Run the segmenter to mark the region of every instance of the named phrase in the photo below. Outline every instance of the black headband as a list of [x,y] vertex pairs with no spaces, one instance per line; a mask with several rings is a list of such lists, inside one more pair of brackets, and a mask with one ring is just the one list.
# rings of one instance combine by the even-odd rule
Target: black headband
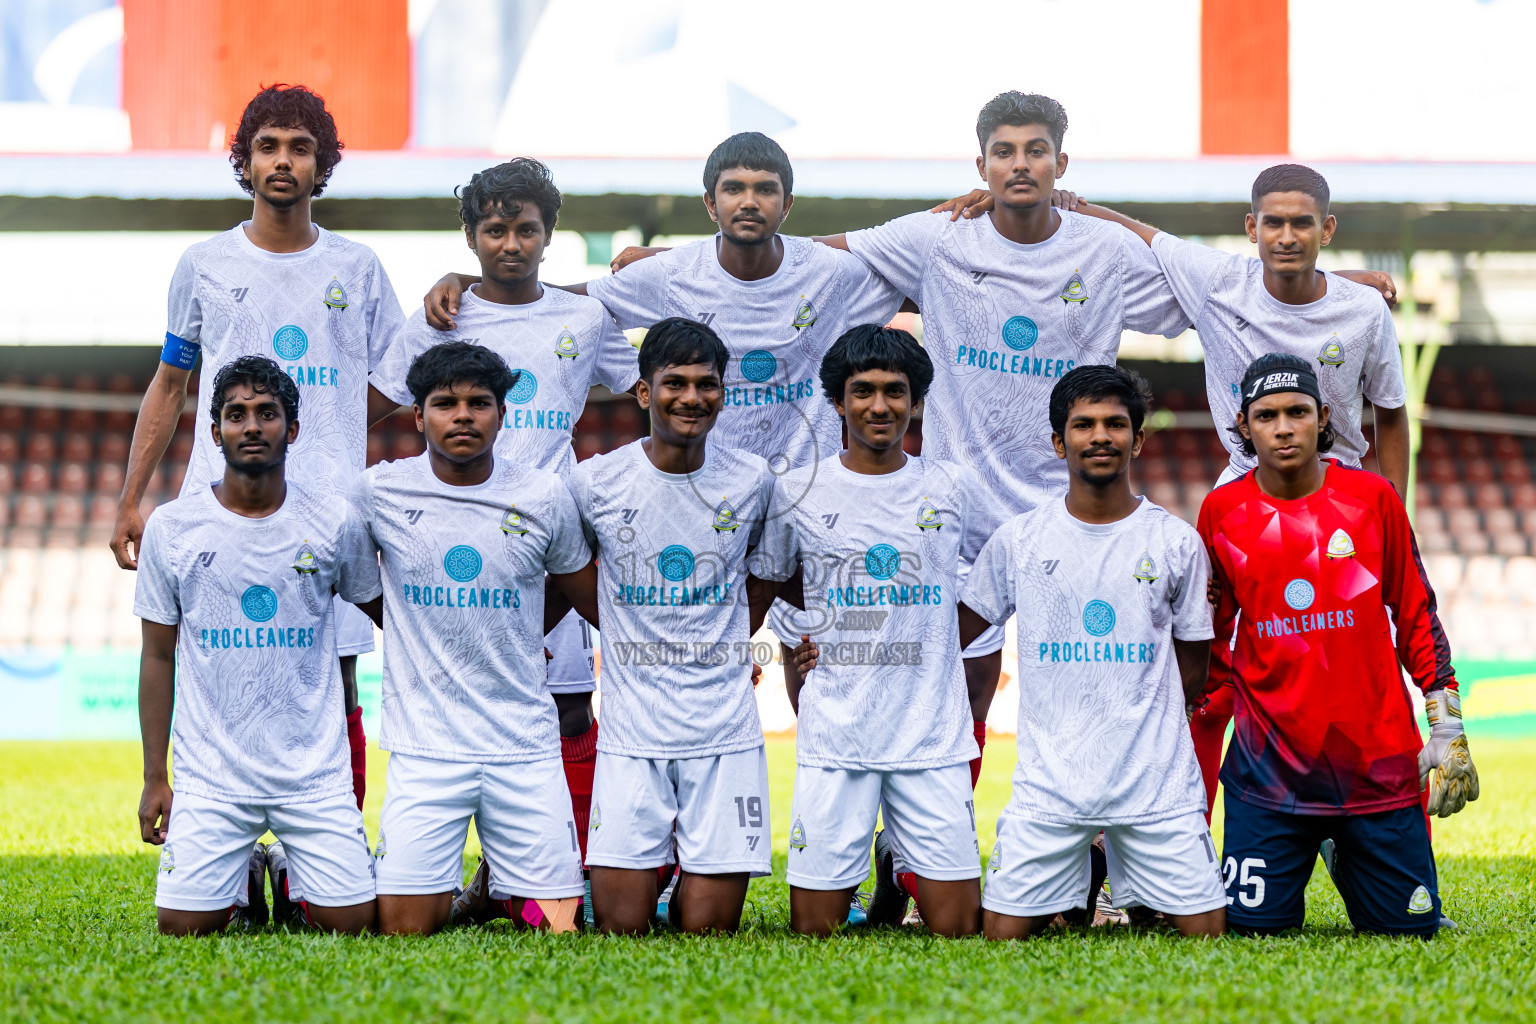
[[1250,370],[1243,379],[1241,409],[1245,416],[1252,401],[1271,394],[1287,392],[1298,392],[1311,396],[1321,409],[1322,404],[1317,376],[1313,370],[1298,360],[1299,365],[1267,368],[1262,370]]

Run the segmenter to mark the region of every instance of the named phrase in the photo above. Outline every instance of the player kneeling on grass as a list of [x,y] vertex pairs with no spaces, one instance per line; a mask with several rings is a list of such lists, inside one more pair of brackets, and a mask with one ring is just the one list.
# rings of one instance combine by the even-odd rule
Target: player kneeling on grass
[[[1318,376],[1306,359],[1279,353],[1260,356],[1245,371],[1235,428],[1258,467],[1207,495],[1199,519],[1218,590],[1210,692],[1232,681],[1235,687],[1235,730],[1220,776],[1225,791],[1224,870],[1230,926],[1243,934],[1269,934],[1304,924],[1304,895],[1322,839],[1335,841],[1334,880],[1357,931],[1432,936],[1439,926],[1441,909],[1426,817],[1419,805],[1421,788],[1428,784],[1428,813],[1448,816],[1480,793],[1466,742],[1450,652],[1403,504],[1386,478],[1318,457],[1333,444],[1328,405],[1321,403]],[[1401,669],[1424,691],[1431,738],[1421,749]]]
[[749,576],[746,557],[760,540],[775,481],[765,459],[706,442],[723,403],[727,349],[706,324],[670,317],[649,329],[639,353],[638,403],[650,412],[651,436],[579,464],[569,479],[582,522],[598,557],[603,730],[599,733],[587,851],[596,924],[607,933],[647,932],[658,898],[658,868],[676,861],[682,873],[668,907],[671,921],[686,931],[731,931],[739,926],[749,878],[770,873],[768,790],[764,743],[753,692],[750,640],[779,586]]
[[[134,611],[144,620],[139,699],[145,782],[138,815],[144,841],[162,846],[156,894],[160,932],[180,935],[218,932],[241,910],[244,923],[261,926],[267,919],[263,874],[269,850],[256,842],[270,827],[285,848],[273,877],[275,902],[294,901],[314,926],[354,934],[375,925],[375,891],[361,812],[355,802],[345,723],[334,712],[343,699],[335,642],[333,594],[358,604],[380,596],[378,569],[361,522],[330,494],[306,491],[285,479],[285,458],[299,431],[299,392],[291,377],[264,356],[243,356],[220,369],[212,386],[212,436],[226,461],[221,481],[158,508],[144,527]],[[174,708],[174,797],[165,771]]]
[[1000,817],[983,902],[983,932],[990,939],[1023,938],[1047,926],[1058,912],[1084,906],[1090,875],[1089,846],[1102,828],[1113,905],[1160,910],[1184,935],[1217,935],[1225,930],[1225,903],[1185,710],[1203,690],[1212,632],[1207,593],[1208,561],[1195,530],[1131,489],[1128,467],[1141,448],[1149,392],[1144,380],[1117,366],[1089,365],[1070,370],[1052,389],[1049,410],[1053,446],[1068,467],[1068,494],[1012,519],[986,543],[967,581],[963,607],[996,624],[1018,611],[1018,761],[1011,799]]
[[800,574],[807,620],[820,620],[785,666],[790,698],[800,718],[788,869],[792,927],[796,932],[827,935],[846,920],[850,896],[868,874],[870,842],[880,812],[902,870],[915,872],[925,924],[937,935],[973,935],[980,929],[980,865],[969,762],[978,756],[962,660],[958,614],[960,564],[973,560],[1001,518],[970,471],[948,462],[905,455],[901,441],[935,374],[929,357],[908,332],[867,325],[853,328],[837,340],[820,365],[821,387],[845,423],[849,448],[825,463],[793,470],[783,477],[756,566],[759,574],[781,580]]
[[486,856],[470,888],[471,918],[509,917],[521,924],[574,931],[584,886],[571,800],[564,775],[557,708],[545,681],[545,575],[593,617],[596,572],[571,493],[554,473],[493,455],[515,374],[495,351],[468,342],[448,342],[428,349],[413,360],[405,379],[428,450],[418,457],[372,466],[362,477],[353,502],[382,558],[385,665],[381,745],[391,752],[376,859],[380,929],[386,933],[431,933],[448,922],[471,816]]

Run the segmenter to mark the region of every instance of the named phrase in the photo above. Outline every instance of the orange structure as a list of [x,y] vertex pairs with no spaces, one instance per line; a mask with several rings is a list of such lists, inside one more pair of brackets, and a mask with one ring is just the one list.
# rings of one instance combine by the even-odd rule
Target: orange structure
[[1207,155],[1257,155],[1282,154],[1289,151],[1289,32],[1287,0],[1203,0],[1201,20],[1201,152]]
[[129,115],[133,147],[138,150],[202,150],[225,147],[247,101],[262,86],[276,83],[303,84],[324,97],[337,122],[343,142],[351,149],[400,149],[410,134],[410,61],[406,0],[309,0],[301,5],[260,5],[224,0],[124,0],[123,105]]

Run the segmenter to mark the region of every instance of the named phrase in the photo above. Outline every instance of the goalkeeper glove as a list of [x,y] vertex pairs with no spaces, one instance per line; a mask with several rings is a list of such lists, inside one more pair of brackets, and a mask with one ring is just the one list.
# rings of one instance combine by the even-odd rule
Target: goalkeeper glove
[[1419,755],[1418,762],[1422,789],[1428,784],[1429,794],[1426,813],[1446,818],[1461,810],[1467,802],[1478,799],[1480,792],[1477,770],[1471,759],[1462,721],[1459,693],[1443,687],[1427,694],[1425,709],[1430,731],[1430,738]]

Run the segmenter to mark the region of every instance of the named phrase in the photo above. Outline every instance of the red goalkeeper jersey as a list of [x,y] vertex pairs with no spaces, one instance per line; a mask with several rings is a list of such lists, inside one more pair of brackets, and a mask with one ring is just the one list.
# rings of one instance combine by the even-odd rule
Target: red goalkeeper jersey
[[[1390,483],[1379,475],[1329,462],[1322,489],[1303,499],[1282,500],[1264,494],[1251,472],[1207,495],[1197,525],[1211,557],[1213,579],[1220,583],[1208,692],[1230,683],[1235,686],[1235,734],[1219,776],[1229,792],[1245,802],[1285,812],[1324,815],[1361,814],[1409,806],[1419,801],[1417,758],[1421,743],[1398,663],[1424,691],[1456,685],[1447,642],[1404,507]],[[1236,626],[1236,649],[1228,648]]]

